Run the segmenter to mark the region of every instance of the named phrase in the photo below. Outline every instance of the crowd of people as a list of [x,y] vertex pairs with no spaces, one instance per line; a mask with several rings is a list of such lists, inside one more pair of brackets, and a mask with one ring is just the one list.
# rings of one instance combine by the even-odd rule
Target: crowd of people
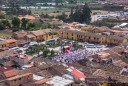
[[69,51],[71,52],[65,53],[61,53],[57,56],[56,56],[51,59],[59,62],[65,62],[72,63],[82,59],[84,59],[91,55],[99,52],[103,50],[99,49],[95,49],[91,50],[83,49],[79,49],[75,50],[72,46]]

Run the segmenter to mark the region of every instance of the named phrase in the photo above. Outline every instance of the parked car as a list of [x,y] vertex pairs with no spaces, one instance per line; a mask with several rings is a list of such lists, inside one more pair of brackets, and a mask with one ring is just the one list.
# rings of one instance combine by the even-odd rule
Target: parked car
[[8,50],[16,50],[21,48],[18,47],[14,47],[10,49]]
[[102,48],[102,45],[97,44],[96,47],[98,48]]
[[97,47],[93,44],[86,44],[85,46],[88,48],[95,48]]
[[37,42],[30,42],[29,44],[30,46],[38,44]]
[[28,46],[30,45],[26,44],[22,47],[25,48],[30,47]]
[[84,44],[90,44],[88,42],[84,42]]

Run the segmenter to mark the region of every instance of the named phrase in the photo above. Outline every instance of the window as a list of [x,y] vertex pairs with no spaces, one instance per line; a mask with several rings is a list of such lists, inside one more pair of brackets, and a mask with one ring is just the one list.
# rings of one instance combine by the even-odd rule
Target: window
[[18,79],[21,80],[21,78]]
[[16,81],[16,80],[17,79],[13,80]]
[[73,37],[73,34],[72,35]]
[[30,79],[30,76],[27,76],[27,79]]

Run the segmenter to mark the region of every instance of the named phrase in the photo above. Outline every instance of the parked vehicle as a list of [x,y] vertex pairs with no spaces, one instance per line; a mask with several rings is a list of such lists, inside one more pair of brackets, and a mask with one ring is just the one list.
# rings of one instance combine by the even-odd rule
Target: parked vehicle
[[18,47],[14,47],[10,49],[8,50],[17,50],[21,48]]
[[22,47],[25,48],[30,47],[28,46],[30,45],[26,44]]

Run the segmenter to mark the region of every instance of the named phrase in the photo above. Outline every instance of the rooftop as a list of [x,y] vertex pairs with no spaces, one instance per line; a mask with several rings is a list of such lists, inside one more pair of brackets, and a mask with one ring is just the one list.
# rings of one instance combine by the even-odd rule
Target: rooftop
[[65,86],[69,84],[74,82],[74,81],[63,78],[59,76],[57,76],[53,77],[50,81],[45,82],[48,84],[53,84],[53,86]]

